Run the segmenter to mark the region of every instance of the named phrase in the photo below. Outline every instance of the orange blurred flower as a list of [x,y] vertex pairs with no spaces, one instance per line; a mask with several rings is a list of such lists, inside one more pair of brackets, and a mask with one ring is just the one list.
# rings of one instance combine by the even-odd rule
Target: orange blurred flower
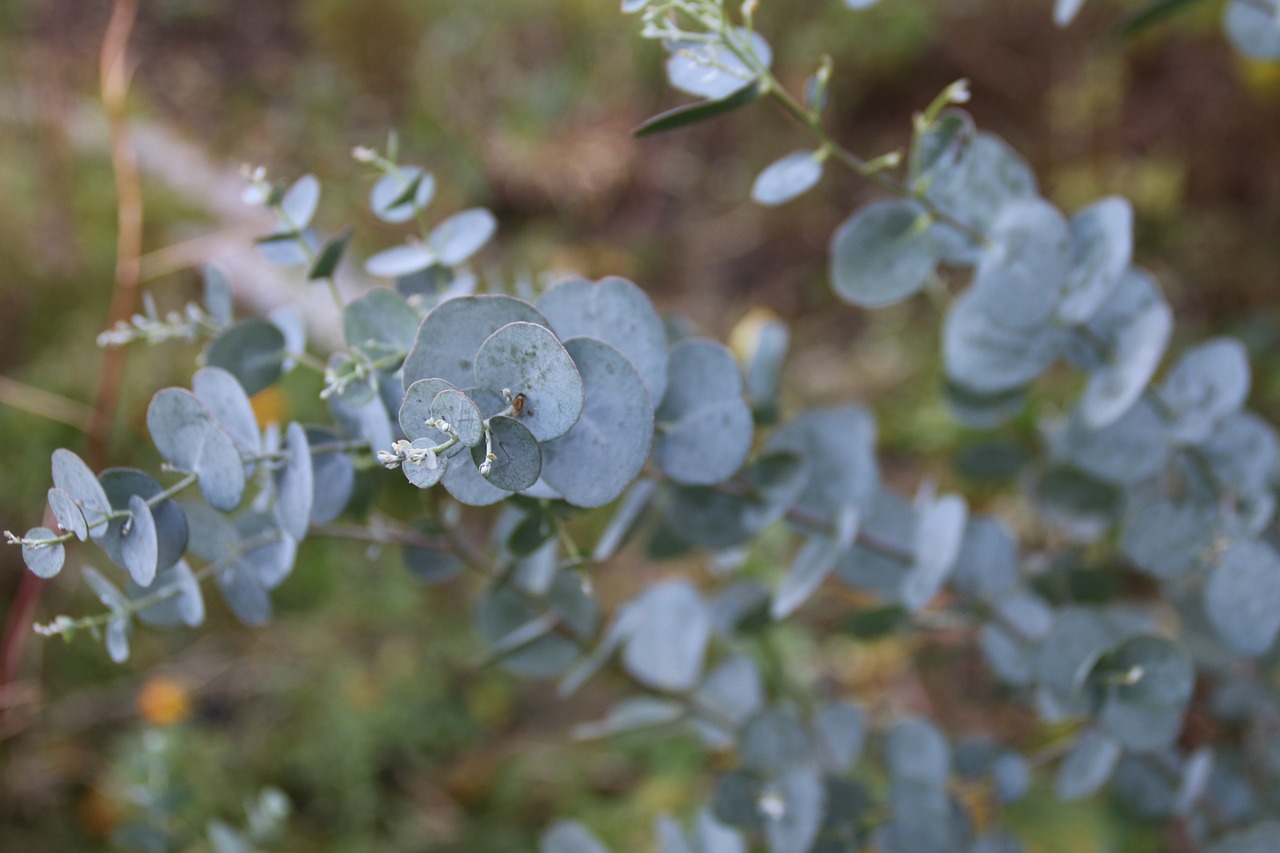
[[189,716],[191,709],[190,692],[183,684],[171,678],[157,677],[148,680],[138,692],[137,704],[140,715],[148,722],[154,725],[165,726],[181,722]]

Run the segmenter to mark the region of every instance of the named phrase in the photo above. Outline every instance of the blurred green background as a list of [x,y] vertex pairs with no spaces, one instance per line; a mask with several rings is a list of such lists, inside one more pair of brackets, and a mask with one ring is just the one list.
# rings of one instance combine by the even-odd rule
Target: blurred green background
[[[923,298],[873,315],[837,306],[825,283],[825,245],[836,225],[874,192],[851,176],[831,171],[817,191],[776,211],[753,206],[747,195],[756,171],[807,142],[802,129],[766,103],[670,136],[635,141],[628,130],[683,98],[665,86],[659,52],[611,0],[144,0],[132,41],[131,119],[151,151],[198,153],[218,191],[235,187],[240,162],[263,163],[281,180],[312,170],[326,183],[319,221],[332,231],[354,221],[361,256],[397,236],[362,209],[371,178],[348,153],[397,132],[403,157],[436,173],[442,210],[485,204],[502,224],[479,266],[497,280],[560,271],[631,276],[661,304],[722,339],[754,305],[786,318],[799,344],[787,364],[787,406],[861,398],[878,412],[888,479],[909,490],[928,472],[1018,516],[1008,482],[973,482],[949,460],[957,446],[977,454],[992,445],[950,423],[938,397],[937,307]],[[295,808],[278,851],[531,851],[537,832],[557,815],[579,816],[622,851],[649,850],[653,817],[699,800],[716,759],[684,735],[635,737],[602,744],[572,744],[568,728],[599,715],[615,693],[607,678],[568,702],[477,663],[468,583],[422,587],[389,555],[346,543],[309,541],[277,598],[278,619],[266,630],[240,627],[211,595],[209,623],[196,631],[139,632],[131,662],[116,668],[94,642],[29,641],[19,680],[0,699],[0,851],[107,851],[128,827],[160,821],[197,851],[208,818],[244,823],[244,802],[268,784],[286,791]],[[912,115],[954,78],[969,77],[978,124],[1007,138],[1036,168],[1044,193],[1069,211],[1103,194],[1126,194],[1137,210],[1137,260],[1156,272],[1178,313],[1178,345],[1219,331],[1241,335],[1255,359],[1253,405],[1274,421],[1280,413],[1276,287],[1280,263],[1280,70],[1239,60],[1218,33],[1219,2],[1201,1],[1134,37],[1117,38],[1114,25],[1140,4],[1094,0],[1069,31],[1054,29],[1046,2],[891,0],[860,14],[833,0],[764,0],[758,26],[773,42],[778,77],[797,89],[825,51],[835,60],[829,124],[848,147],[870,157],[906,144]],[[113,273],[116,198],[97,98],[97,57],[110,2],[8,0],[0,5],[0,356],[0,525],[17,530],[39,524],[52,449],[84,446],[78,429],[49,419],[33,388],[55,393],[71,420],[92,400]],[[782,652],[812,663],[880,714],[925,702],[955,732],[985,731],[1026,741],[1041,736],[1025,715],[999,710],[1000,694],[965,648],[919,649],[892,639],[868,643],[840,634],[816,642],[801,630]],[[199,292],[198,265],[214,253],[201,235],[244,232],[237,251],[252,255],[246,219],[181,182],[182,168],[144,159],[146,282],[162,308],[176,308]],[[1013,813],[1039,851],[1161,850],[1159,834],[1098,804],[1065,808],[1038,794]],[[189,382],[194,346],[133,350],[111,456],[116,463],[155,468],[142,423],[145,402],[158,386]],[[38,619],[95,608],[75,570],[45,588]],[[297,376],[270,405],[292,417],[320,418],[316,381]],[[601,572],[600,584],[628,587],[666,570],[629,553]],[[24,570],[16,548],[0,550],[0,605],[7,613]],[[165,811],[147,816],[139,792],[165,790]],[[1032,441],[1029,422],[1001,440]],[[403,489],[407,517],[421,496]]]

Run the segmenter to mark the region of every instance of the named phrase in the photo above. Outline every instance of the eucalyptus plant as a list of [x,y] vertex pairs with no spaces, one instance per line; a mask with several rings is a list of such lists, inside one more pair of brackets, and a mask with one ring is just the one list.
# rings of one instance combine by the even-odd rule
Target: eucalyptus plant
[[[346,303],[333,286],[346,346],[322,359],[311,352],[291,315],[236,320],[226,278],[208,269],[203,302],[163,319],[153,310],[102,336],[104,345],[186,338],[206,341],[190,388],[164,388],[151,399],[145,422],[166,470],[90,469],[69,449],[54,452],[48,502],[58,525],[9,536],[41,578],[59,573],[71,540],[91,541],[117,569],[83,571],[106,610],[37,627],[44,635],[92,633],[122,662],[137,622],[158,627],[202,622],[206,579],[244,623],[269,622],[272,591],[292,573],[299,543],[345,513],[359,469],[381,467],[450,497],[420,528],[379,522],[370,537],[402,546],[415,575],[441,583],[467,571],[485,580],[474,613],[486,660],[571,693],[607,668],[633,691],[575,736],[600,738],[635,730],[689,729],[722,757],[704,802],[654,828],[661,853],[1022,850],[1000,821],[1000,806],[1023,798],[1037,774],[1049,772],[1062,800],[1090,797],[1107,787],[1143,817],[1178,823],[1195,850],[1240,853],[1280,850],[1274,645],[1280,626],[1280,559],[1274,546],[1277,431],[1245,406],[1251,379],[1244,345],[1221,336],[1169,355],[1174,316],[1153,275],[1133,264],[1133,207],[1110,196],[1067,214],[1040,195],[1033,171],[1006,142],[974,125],[963,80],[951,85],[913,119],[907,149],[864,159],[841,145],[822,124],[834,68],[823,60],[798,96],[773,76],[770,45],[755,26],[756,0],[623,0],[645,37],[662,45],[670,85],[699,99],[644,123],[638,134],[660,133],[770,98],[812,134],[812,148],[785,154],[761,170],[750,195],[765,206],[791,202],[819,183],[828,167],[854,170],[885,193],[849,215],[829,240],[829,278],[836,298],[869,310],[965,280],[939,330],[949,409],[960,424],[991,430],[1024,413],[1047,371],[1078,373],[1080,391],[1042,410],[1039,451],[1022,482],[1035,529],[971,510],[967,499],[924,482],[913,496],[889,490],[878,473],[875,416],[858,402],[775,416],[787,333],[776,321],[759,330],[744,363],[722,344],[665,322],[640,286],[622,278],[567,278],[523,297],[482,287],[467,261],[494,236],[496,219],[482,208],[432,218],[435,177],[389,150],[356,149],[355,158],[377,172],[368,202],[383,221],[414,224],[418,235],[368,257],[364,269],[387,282]],[[855,697],[780,669],[770,650],[776,633],[835,583],[859,592],[860,610],[907,636],[943,622],[960,627],[1013,700],[1029,706],[1057,737],[1035,746],[958,737],[930,718],[871,719]],[[309,174],[286,186],[251,171],[245,200],[274,210],[279,227],[257,242],[265,257],[330,285],[350,234],[322,235],[314,224],[321,184]],[[591,580],[627,542],[645,536],[653,558],[702,550],[721,568],[708,583],[670,574],[608,610],[597,600]],[[331,424],[259,428],[248,399],[296,368],[322,371]],[[1047,578],[1061,559],[1132,569],[1150,579],[1142,596],[1080,601]],[[557,819],[540,838],[542,853],[597,853],[606,849],[583,824]],[[467,540],[461,508],[500,504],[485,548]],[[768,584],[732,571],[753,553],[785,554]],[[1190,711],[1215,717],[1231,735],[1200,743],[1185,733]],[[576,542],[565,521],[587,511],[608,514],[594,542]],[[1232,16],[1268,5],[1232,0]]]

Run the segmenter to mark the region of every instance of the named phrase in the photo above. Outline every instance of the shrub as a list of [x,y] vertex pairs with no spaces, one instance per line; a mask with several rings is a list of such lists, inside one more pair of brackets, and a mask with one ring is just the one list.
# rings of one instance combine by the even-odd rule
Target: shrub
[[[245,197],[274,211],[278,226],[257,242],[266,258],[332,288],[346,344],[320,361],[287,319],[235,318],[226,278],[209,268],[203,301],[176,315],[142,314],[102,335],[105,346],[183,338],[207,342],[190,388],[165,388],[153,396],[144,417],[166,473],[91,469],[70,449],[54,452],[48,502],[57,524],[9,536],[37,576],[57,575],[72,539],[94,543],[119,571],[83,570],[105,611],[39,625],[41,634],[100,636],[112,660],[125,661],[135,626],[199,625],[207,579],[245,624],[269,622],[272,591],[292,573],[299,542],[310,535],[351,535],[403,548],[416,574],[437,583],[471,572],[486,581],[475,611],[485,659],[570,694],[607,668],[633,690],[580,736],[687,727],[722,758],[705,802],[656,826],[663,853],[1020,850],[999,814],[1046,772],[1064,801],[1109,790],[1142,817],[1169,823],[1182,850],[1271,851],[1280,845],[1275,799],[1273,649],[1280,626],[1280,562],[1274,544],[1276,430],[1245,407],[1251,377],[1243,344],[1218,336],[1166,359],[1174,317],[1153,276],[1132,263],[1134,212],[1125,198],[1105,197],[1067,215],[1041,196],[1032,170],[1006,142],[974,125],[963,80],[948,87],[913,120],[908,150],[864,159],[841,145],[822,124],[833,68],[821,62],[798,97],[777,80],[767,39],[755,29],[753,0],[734,10],[719,0],[623,0],[647,38],[662,43],[671,85],[700,99],[647,121],[636,132],[656,135],[770,98],[811,132],[813,147],[785,155],[761,171],[750,192],[761,205],[791,203],[833,168],[851,169],[886,192],[845,219],[830,240],[830,283],[837,297],[862,309],[882,308],[926,290],[948,303],[940,334],[947,405],[955,420],[976,430],[999,430],[1037,405],[1040,442],[1018,481],[1033,518],[999,519],[927,480],[909,497],[887,487],[877,465],[875,417],[855,402],[792,413],[779,397],[788,330],[773,319],[746,328],[739,353],[660,317],[642,288],[623,278],[571,278],[520,296],[477,278],[468,263],[496,232],[496,217],[479,207],[432,219],[435,176],[387,151],[357,148],[355,158],[376,172],[369,205],[387,223],[415,223],[419,233],[364,260],[366,272],[393,282],[345,303],[332,281],[351,234],[323,235],[314,222],[322,192],[314,175],[281,185],[254,170]],[[872,720],[859,704],[778,656],[778,637],[818,632],[802,615],[814,597],[853,602],[840,629],[856,637],[954,634],[1006,687],[1000,701],[1032,708],[1049,736],[1037,744],[966,738],[921,715]],[[348,509],[359,472],[378,465],[437,495],[430,517],[354,530],[333,524]],[[672,572],[606,608],[590,581],[621,549],[643,539],[652,560],[707,551],[719,569],[696,579]],[[331,424],[259,428],[250,399],[293,370],[321,371]],[[1274,29],[1273,3],[1228,3],[1226,30],[1251,56],[1274,54],[1276,32],[1241,27],[1242,15]],[[603,850],[584,824],[555,820],[539,841],[544,853]],[[485,547],[473,542],[461,508],[497,505]],[[1111,573],[1117,582],[1082,593],[1070,581],[1081,566]],[[219,823],[213,844],[239,844],[237,830]],[[1191,716],[1212,719],[1210,737],[1187,727]],[[1080,3],[1056,4],[1065,22]]]

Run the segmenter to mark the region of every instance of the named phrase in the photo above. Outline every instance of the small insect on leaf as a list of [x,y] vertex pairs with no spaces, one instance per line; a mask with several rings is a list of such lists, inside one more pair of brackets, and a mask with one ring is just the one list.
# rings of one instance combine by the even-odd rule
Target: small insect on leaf
[[[515,395],[511,402],[512,413],[514,417],[519,417],[525,410],[526,396],[522,393]],[[533,410],[528,410],[531,415]]]

